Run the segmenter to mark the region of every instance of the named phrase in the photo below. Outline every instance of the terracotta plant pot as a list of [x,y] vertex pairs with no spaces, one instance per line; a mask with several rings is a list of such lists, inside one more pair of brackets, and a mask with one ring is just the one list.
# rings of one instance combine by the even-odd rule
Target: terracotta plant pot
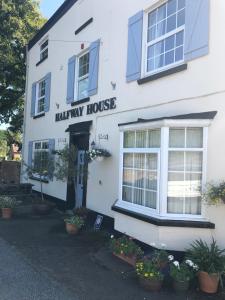
[[127,256],[123,254],[119,254],[113,253],[113,255],[117,257],[130,265],[134,267],[136,266],[137,258],[136,256]]
[[217,292],[219,283],[219,274],[208,274],[207,272],[199,271],[198,273],[198,277],[200,289],[201,291],[206,293],[213,294]]
[[180,281],[174,280],[173,283],[173,287],[175,292],[178,293],[186,293],[188,291],[189,287],[189,281]]
[[72,235],[76,235],[79,231],[78,227],[76,225],[72,224],[65,223],[66,225],[66,230],[68,234]]
[[158,292],[160,291],[162,287],[162,282],[164,281],[157,279],[147,279],[139,277],[139,282],[140,284],[145,290],[153,292]]
[[2,218],[5,219],[11,219],[12,217],[12,208],[2,208]]

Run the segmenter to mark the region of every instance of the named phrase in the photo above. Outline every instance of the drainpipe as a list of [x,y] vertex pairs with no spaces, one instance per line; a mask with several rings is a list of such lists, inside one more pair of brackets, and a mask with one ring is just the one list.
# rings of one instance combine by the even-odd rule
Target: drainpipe
[[22,150],[22,160],[21,167],[20,180],[21,184],[23,180],[22,175],[23,177],[23,165],[25,149],[25,144],[26,124],[26,117],[28,94],[28,81],[29,63],[29,56],[28,45],[26,45],[26,75],[25,92],[24,109],[23,127],[22,130],[23,137]]

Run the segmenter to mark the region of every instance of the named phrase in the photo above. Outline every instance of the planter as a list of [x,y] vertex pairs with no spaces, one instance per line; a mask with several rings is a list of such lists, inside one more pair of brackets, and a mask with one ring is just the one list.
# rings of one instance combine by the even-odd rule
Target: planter
[[213,294],[217,292],[219,283],[219,274],[208,274],[207,272],[199,271],[198,273],[198,277],[200,289],[201,291],[206,293]]
[[5,219],[11,219],[12,217],[12,208],[2,208],[2,218]]
[[32,211],[33,209],[34,214],[39,215],[46,215],[50,214],[55,207],[55,205],[54,204],[43,202],[45,203],[41,203],[33,204]]
[[66,225],[66,230],[68,234],[73,235],[74,235],[78,234],[79,230],[77,226],[73,224],[65,223]]
[[139,277],[139,282],[140,284],[145,290],[153,292],[158,292],[160,291],[162,287],[162,282],[164,281],[157,279],[147,279]]
[[173,283],[173,287],[175,292],[178,293],[186,293],[188,291],[189,287],[189,281],[180,281],[174,280]]
[[123,254],[119,254],[113,253],[113,255],[117,257],[130,265],[134,267],[136,266],[137,257],[135,256],[127,256]]

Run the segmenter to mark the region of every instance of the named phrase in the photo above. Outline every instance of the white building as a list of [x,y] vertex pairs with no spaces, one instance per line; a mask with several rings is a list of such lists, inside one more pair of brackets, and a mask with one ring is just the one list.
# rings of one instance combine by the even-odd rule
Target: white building
[[[36,151],[44,150],[45,152],[62,149],[65,144],[76,145],[80,151],[77,163],[82,165],[83,151],[90,149],[93,141],[98,148],[106,149],[113,155],[103,161],[89,164],[89,174],[87,182],[81,178],[73,185],[50,179],[44,184],[44,193],[59,203],[70,208],[82,205],[94,211],[114,219],[115,229],[148,244],[155,243],[158,248],[162,242],[171,250],[184,250],[194,239],[201,238],[209,242],[212,236],[224,247],[225,205],[212,206],[206,205],[201,198],[201,190],[207,182],[223,180],[225,176],[225,142],[223,136],[225,129],[225,38],[221,33],[224,26],[225,8],[225,0],[110,0],[67,0],[29,43],[25,116],[24,157],[30,164]],[[36,180],[29,180],[36,185],[35,189],[39,190]]]

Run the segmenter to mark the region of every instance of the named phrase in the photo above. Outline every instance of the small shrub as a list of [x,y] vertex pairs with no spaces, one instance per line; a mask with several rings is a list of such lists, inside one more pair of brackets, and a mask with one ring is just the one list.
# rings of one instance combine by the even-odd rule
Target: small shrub
[[119,237],[121,238],[115,239],[112,235],[111,240],[110,247],[113,253],[120,255],[121,254],[129,257],[134,256],[138,257],[139,258],[143,256],[143,252],[139,246],[133,241],[133,239],[124,235],[125,236]]
[[71,224],[76,226],[76,227],[80,229],[80,228],[84,226],[84,221],[82,217],[76,215],[74,216],[68,217],[63,220],[68,224]]

